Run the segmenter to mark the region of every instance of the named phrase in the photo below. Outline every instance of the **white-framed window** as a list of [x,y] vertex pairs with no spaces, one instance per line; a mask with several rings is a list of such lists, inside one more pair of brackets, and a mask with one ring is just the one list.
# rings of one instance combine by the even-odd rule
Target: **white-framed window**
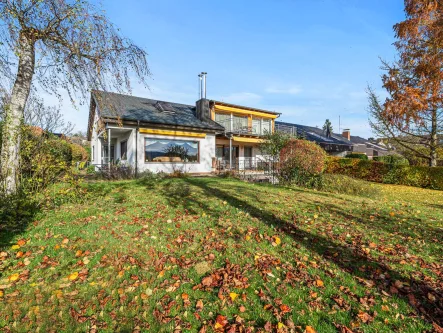
[[127,141],[125,140],[120,143],[120,152],[121,160],[127,160]]

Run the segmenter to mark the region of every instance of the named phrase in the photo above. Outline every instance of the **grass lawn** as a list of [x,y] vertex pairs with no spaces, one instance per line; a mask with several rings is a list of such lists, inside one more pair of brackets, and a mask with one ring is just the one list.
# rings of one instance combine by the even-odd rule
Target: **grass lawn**
[[208,178],[188,178],[151,181],[94,182],[88,185],[92,197],[84,204],[64,204],[55,210],[38,212],[23,231],[12,233],[3,226],[0,241],[0,329],[8,332],[49,331],[83,332],[87,331],[216,332],[419,332],[436,330],[443,325],[443,271],[443,192],[400,186],[378,185],[382,194],[376,199],[246,183],[232,179]]

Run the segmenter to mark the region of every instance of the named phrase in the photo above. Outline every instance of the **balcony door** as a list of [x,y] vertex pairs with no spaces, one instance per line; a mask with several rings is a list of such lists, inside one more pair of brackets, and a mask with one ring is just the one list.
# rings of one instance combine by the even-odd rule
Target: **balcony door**
[[[109,163],[108,145],[104,145],[102,151],[102,164],[106,164]],[[115,149],[114,145],[111,145],[110,154],[110,161],[112,164],[115,160]]]
[[245,146],[244,149],[244,168],[247,169],[251,169],[253,165],[253,157],[252,159],[253,147],[251,146]]

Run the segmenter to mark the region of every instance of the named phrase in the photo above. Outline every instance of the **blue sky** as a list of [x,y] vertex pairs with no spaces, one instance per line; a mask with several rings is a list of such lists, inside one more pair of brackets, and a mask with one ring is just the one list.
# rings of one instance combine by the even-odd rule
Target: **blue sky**
[[[403,0],[287,0],[249,1],[214,0],[208,1],[160,0],[105,0],[103,6],[111,20],[121,29],[122,33],[147,50],[152,76],[149,80],[149,89],[134,85],[133,95],[192,104],[198,99],[198,72],[208,71],[208,98],[281,112],[280,120],[321,127],[327,117],[333,122],[334,130],[338,131],[338,119],[340,114],[343,128],[351,128],[351,133],[367,137],[372,135],[367,120],[367,98],[365,90],[368,83],[374,86],[383,95],[380,84],[380,57],[389,60],[395,57],[393,25],[403,19]],[[86,129],[88,107],[84,106],[76,111],[65,105],[66,117],[75,123],[78,129]]]

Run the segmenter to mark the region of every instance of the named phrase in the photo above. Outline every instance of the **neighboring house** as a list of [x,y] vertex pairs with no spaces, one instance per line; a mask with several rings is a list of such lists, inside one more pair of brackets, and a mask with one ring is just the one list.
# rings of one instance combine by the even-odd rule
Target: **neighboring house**
[[376,156],[380,156],[388,154],[389,151],[387,147],[380,144],[374,143],[358,136],[351,136],[350,130],[348,129],[343,130],[342,134],[332,133],[327,137],[325,131],[321,128],[282,122],[276,122],[276,131],[281,131],[302,137],[310,141],[318,143],[329,155],[343,157],[352,152],[363,153],[367,155],[371,159]]
[[390,149],[385,145],[383,143],[373,142],[358,136],[351,136],[349,130],[347,133],[343,132],[343,136],[348,136],[353,145],[353,152],[363,153],[367,155],[371,159],[374,157],[387,155],[392,153],[392,149]]
[[210,100],[203,98],[197,101],[195,106],[99,91],[92,91],[91,98],[88,131],[88,138],[91,142],[92,164],[100,168],[116,162],[133,166],[137,172],[148,170],[155,172],[163,171],[168,173],[179,170],[191,173],[210,173],[218,166],[227,168],[236,166],[241,168],[249,166],[261,157],[258,148],[261,136],[268,131],[273,131],[275,118],[280,114],[272,112]]
[[320,128],[289,123],[281,122],[276,122],[276,131],[280,131],[284,132],[304,138],[304,139],[318,143],[329,155],[338,156],[344,156],[352,151],[353,145],[350,141],[346,139],[340,134],[333,133],[332,132],[330,136],[326,136],[325,132]]

